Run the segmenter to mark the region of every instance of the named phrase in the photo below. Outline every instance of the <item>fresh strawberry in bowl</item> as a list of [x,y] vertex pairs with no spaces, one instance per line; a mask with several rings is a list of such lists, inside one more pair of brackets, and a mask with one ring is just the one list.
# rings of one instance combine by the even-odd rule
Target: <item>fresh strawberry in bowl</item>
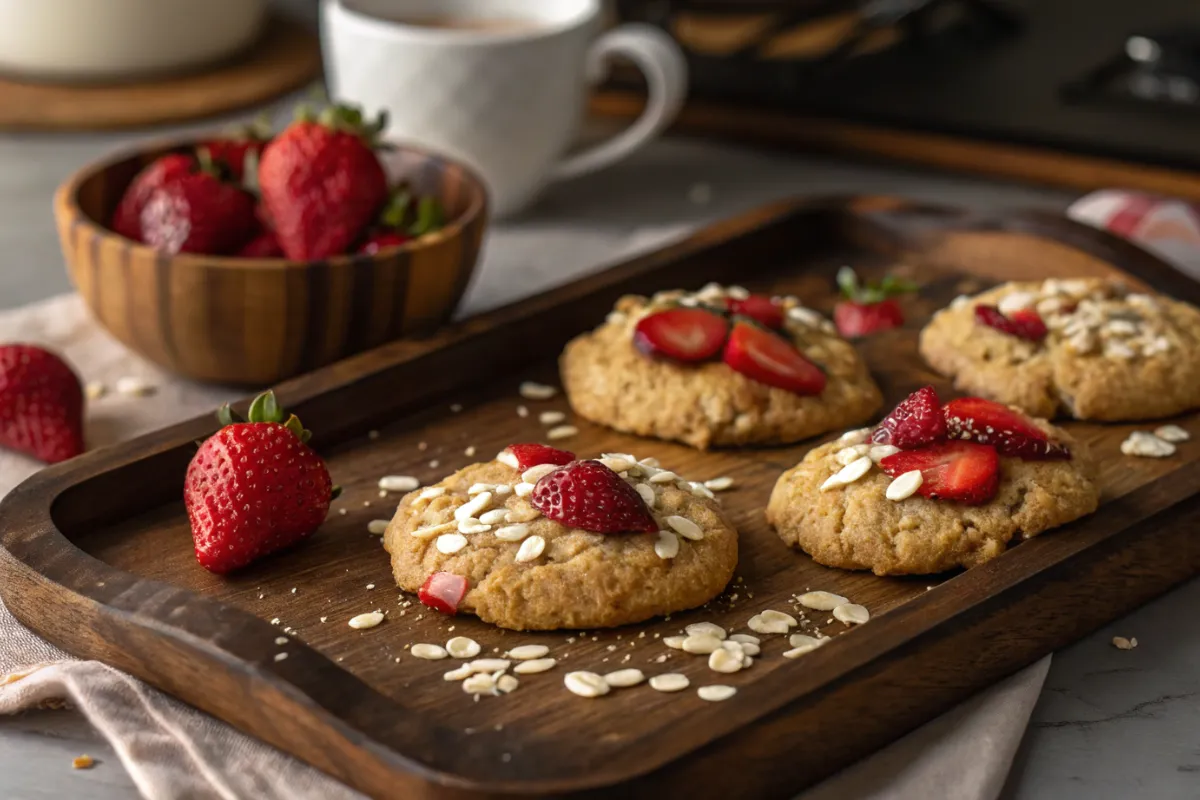
[[387,249],[404,245],[425,235],[441,229],[444,224],[444,212],[439,201],[430,195],[414,200],[414,196],[409,187],[402,185],[393,190],[392,196],[379,218],[377,225],[370,230],[365,241],[356,249],[359,254],[375,254]]
[[40,347],[26,344],[0,344],[0,446],[28,455],[46,463],[58,463],[82,453],[84,449],[83,426],[84,395],[80,382],[72,368],[59,356]]
[[274,134],[268,117],[262,115],[251,123],[239,126],[221,135],[201,141],[196,150],[206,159],[219,165],[229,173],[235,182],[242,183],[246,181],[249,174],[252,187],[257,180],[257,170],[262,151]]
[[187,470],[183,493],[198,562],[212,573],[223,574],[239,569],[267,555],[296,544],[312,536],[325,519],[336,491],[324,462],[307,444],[310,434],[295,416],[286,414],[270,391],[255,398],[244,421],[237,419],[227,405],[217,415],[223,427],[200,445]]
[[[375,149],[377,126],[364,123],[361,111],[342,108],[295,124],[263,146],[258,168],[236,178],[238,155],[226,134],[191,137],[105,158],[71,176],[57,192],[54,208],[62,248],[72,280],[95,318],[127,347],[168,370],[198,381],[240,385],[271,385],[408,335],[428,333],[449,319],[460,302],[476,266],[488,223],[488,195],[482,179],[463,163],[397,143]],[[397,228],[380,225],[391,186],[410,191],[410,202]],[[264,130],[246,150],[243,170],[268,133]],[[247,334],[253,346],[241,347],[238,330]]]
[[837,282],[844,299],[837,303],[834,310],[834,320],[840,334],[847,338],[858,338],[904,325],[904,315],[896,296],[917,291],[917,284],[888,274],[878,285],[860,284],[857,274],[850,267],[843,267],[838,271]]

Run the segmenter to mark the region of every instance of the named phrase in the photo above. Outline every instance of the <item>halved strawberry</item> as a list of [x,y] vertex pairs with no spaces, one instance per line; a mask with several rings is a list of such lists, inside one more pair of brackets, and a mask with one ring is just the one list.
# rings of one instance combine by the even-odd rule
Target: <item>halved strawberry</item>
[[872,441],[905,449],[911,449],[946,438],[947,430],[941,403],[933,386],[925,386],[912,394],[899,404],[880,424],[872,434]]
[[530,498],[532,504],[548,518],[572,527],[599,533],[652,532],[660,529],[639,493],[613,470],[598,461],[587,460],[573,462],[545,475],[538,481]]
[[904,324],[904,313],[896,299],[887,299],[873,303],[859,303],[848,301],[842,301],[836,304],[834,310],[834,321],[840,335],[846,338],[859,338],[880,331],[895,328]]
[[922,472],[923,482],[918,491],[921,495],[932,499],[949,500],[974,505],[985,503],[995,496],[999,485],[999,457],[994,447],[971,442],[953,441],[900,452],[883,458],[879,463],[880,468],[892,478],[914,470]]
[[782,327],[784,322],[784,313],[782,308],[773,300],[768,295],[752,294],[742,300],[729,298],[727,304],[731,313],[748,317],[771,329],[778,329]]
[[1070,449],[1060,443],[1050,441],[1048,436],[1021,413],[999,403],[976,397],[954,399],[944,406],[943,412],[950,438],[969,440],[991,445],[1002,455],[1031,460],[1071,459]]
[[468,589],[468,580],[464,577],[447,572],[441,571],[431,574],[420,588],[418,592],[418,598],[422,604],[435,610],[450,614],[456,614],[458,606]]
[[635,328],[634,345],[646,355],[661,356],[684,362],[702,361],[713,357],[720,351],[730,327],[726,319],[705,309],[680,307],[651,314],[640,320]]
[[1031,309],[1022,309],[1006,317],[996,306],[982,305],[977,305],[974,310],[975,316],[977,322],[1005,333],[1028,341],[1039,342],[1043,340],[1048,333],[1048,328],[1038,313]]
[[516,460],[516,468],[522,472],[536,466],[544,464],[565,465],[575,460],[575,455],[568,451],[561,450],[538,443],[520,443],[511,445],[506,449]]
[[800,395],[818,395],[824,390],[826,383],[826,374],[803,355],[789,342],[777,335],[750,323],[741,321],[735,323],[723,354],[723,362],[737,372],[753,380]]

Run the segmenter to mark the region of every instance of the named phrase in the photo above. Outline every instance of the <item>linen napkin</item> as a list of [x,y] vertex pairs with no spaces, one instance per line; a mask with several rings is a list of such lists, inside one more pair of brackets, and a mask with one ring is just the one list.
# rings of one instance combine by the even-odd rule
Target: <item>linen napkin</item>
[[[10,714],[63,698],[84,715],[111,744],[144,798],[262,798],[266,800],[338,800],[362,796],[314,769],[102,663],[76,660],[24,629],[0,603],[0,714]],[[805,800],[868,798],[875,800],[925,800],[936,796],[964,800],[994,800],[999,794],[1049,667],[1049,656],[805,793]],[[77,297],[69,294],[0,315],[0,341],[30,341],[62,351],[87,379],[113,387],[121,377],[137,377],[156,389],[149,397],[128,397],[111,392],[90,405],[88,422],[90,446],[103,446],[209,411],[243,393],[189,383],[168,375],[125,350],[94,323]],[[563,264],[590,264],[659,245],[689,229],[691,225],[613,231],[562,230],[561,223],[551,231],[530,227],[500,231],[490,240],[481,271],[462,308],[467,315],[575,278],[595,266],[564,271]],[[0,450],[0,496],[39,468],[32,461]]]

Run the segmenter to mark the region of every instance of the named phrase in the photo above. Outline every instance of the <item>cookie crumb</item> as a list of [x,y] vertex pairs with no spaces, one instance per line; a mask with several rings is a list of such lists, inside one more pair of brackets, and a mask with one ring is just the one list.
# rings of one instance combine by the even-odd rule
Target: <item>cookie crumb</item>
[[73,759],[72,764],[73,769],[79,770],[92,768],[96,762],[91,756],[84,754]]
[[1119,636],[1114,636],[1112,639],[1112,645],[1118,649],[1123,650],[1132,650],[1138,646],[1138,642],[1136,638],[1127,638]]
[[524,399],[531,400],[547,400],[552,398],[558,393],[558,389],[555,387],[530,381],[525,381],[520,384],[519,389],[519,393]]

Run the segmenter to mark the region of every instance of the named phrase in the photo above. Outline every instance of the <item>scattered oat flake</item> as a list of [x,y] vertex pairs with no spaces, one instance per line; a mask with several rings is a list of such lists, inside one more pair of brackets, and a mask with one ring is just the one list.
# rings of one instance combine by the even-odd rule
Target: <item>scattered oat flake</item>
[[338,511],[339,515],[345,515],[349,514],[347,509],[343,507],[344,508],[339,508]]
[[126,396],[143,397],[151,395],[155,393],[156,389],[153,385],[141,378],[128,376],[120,378],[116,383],[115,387],[116,393]]
[[96,400],[104,396],[107,392],[107,387],[102,382],[89,382],[85,388],[85,394],[88,400]]
[[275,654],[274,659],[275,662],[282,662],[288,658],[288,653],[284,652],[279,653]]
[[499,692],[506,694],[513,692],[519,687],[519,681],[515,676],[504,674],[495,678],[496,688]]
[[564,684],[569,691],[578,696],[592,698],[604,695],[610,691],[610,687],[605,678],[596,673],[587,671],[574,671],[566,674],[564,678]]
[[73,769],[89,769],[94,766],[95,760],[88,755],[84,754],[73,759],[72,764]]
[[449,406],[451,413],[458,413],[462,411],[463,407],[460,403],[454,403]]
[[[727,674],[740,671],[743,667],[745,657],[743,653],[732,651],[723,647],[721,647],[711,652],[708,662],[709,668],[714,671]],[[729,643],[735,645],[738,643]]]
[[474,457],[476,453],[476,446],[468,446],[464,451],[464,455],[467,457]]
[[528,417],[529,411],[527,407],[523,405],[518,405],[516,408],[516,412],[519,417],[524,418]]
[[368,524],[368,533],[375,535],[381,535],[385,533],[390,523],[389,520],[378,519],[376,520],[371,520]]
[[368,431],[368,439],[373,441],[379,439],[381,434],[378,430],[373,429]]
[[544,411],[539,416],[539,422],[544,425],[551,426],[561,424],[566,418],[565,413],[560,411]]
[[555,387],[530,381],[525,381],[520,384],[519,389],[519,393],[524,399],[533,400],[547,400],[557,395],[558,389]]
[[408,492],[413,491],[420,487],[420,483],[419,479],[413,476],[403,475],[388,475],[379,479],[378,486],[381,490],[401,492]]
[[1121,650],[1131,650],[1137,647],[1138,643],[1136,638],[1129,638],[1118,636],[1114,636],[1112,640],[1113,646]]
[[289,638],[282,636],[278,637],[274,640],[275,644],[280,646],[285,645],[289,643]]
[[1171,442],[1165,440],[1151,433],[1140,431],[1134,431],[1120,444],[1120,449],[1123,454],[1131,456],[1158,458],[1164,458],[1173,455],[1176,451],[1176,446]]
[[711,685],[700,687],[697,691],[699,698],[707,701],[716,702],[723,701],[731,698],[738,692],[735,687],[726,685]]
[[495,689],[495,680],[490,674],[482,673],[474,674],[464,680],[463,685],[463,690],[470,694],[479,695],[487,693],[492,693]]
[[430,469],[435,469],[439,467],[440,461],[436,459],[432,459],[428,464]]
[[684,675],[680,673],[667,673],[650,677],[649,684],[652,689],[662,692],[675,692],[685,690],[690,684],[689,679]]
[[628,688],[642,683],[645,679],[643,672],[639,669],[633,668],[627,668],[608,673],[603,676],[606,683],[612,688]]
[[557,662],[555,658],[546,657],[522,661],[513,666],[513,672],[519,674],[534,674],[547,671],[555,666]]
[[578,430],[575,426],[569,425],[562,425],[550,429],[546,433],[546,438],[551,441],[559,440],[572,437],[578,434]]
[[685,636],[669,636],[663,638],[662,642],[669,647],[675,649],[682,649],[683,644],[687,637]]
[[513,648],[508,651],[507,656],[513,659],[522,661],[539,659],[544,657],[548,654],[549,650],[548,646],[537,644],[523,645]]
[[1190,435],[1188,431],[1179,426],[1171,424],[1162,426],[1158,428],[1154,431],[1154,435],[1163,440],[1170,443],[1176,443],[1190,440]]
[[438,645],[429,643],[420,643],[412,645],[410,652],[414,657],[427,660],[439,660],[447,657],[448,653],[446,649]]
[[868,621],[870,617],[868,609],[861,605],[849,603],[839,605],[833,609],[833,614],[834,618],[846,624],[862,624]]
[[355,629],[369,629],[378,626],[384,619],[384,615],[378,611],[373,611],[357,615],[349,620],[349,626]]
[[801,605],[807,608],[822,611],[830,611],[840,605],[851,602],[846,598],[829,592],[821,591],[809,591],[802,595],[798,598]]

